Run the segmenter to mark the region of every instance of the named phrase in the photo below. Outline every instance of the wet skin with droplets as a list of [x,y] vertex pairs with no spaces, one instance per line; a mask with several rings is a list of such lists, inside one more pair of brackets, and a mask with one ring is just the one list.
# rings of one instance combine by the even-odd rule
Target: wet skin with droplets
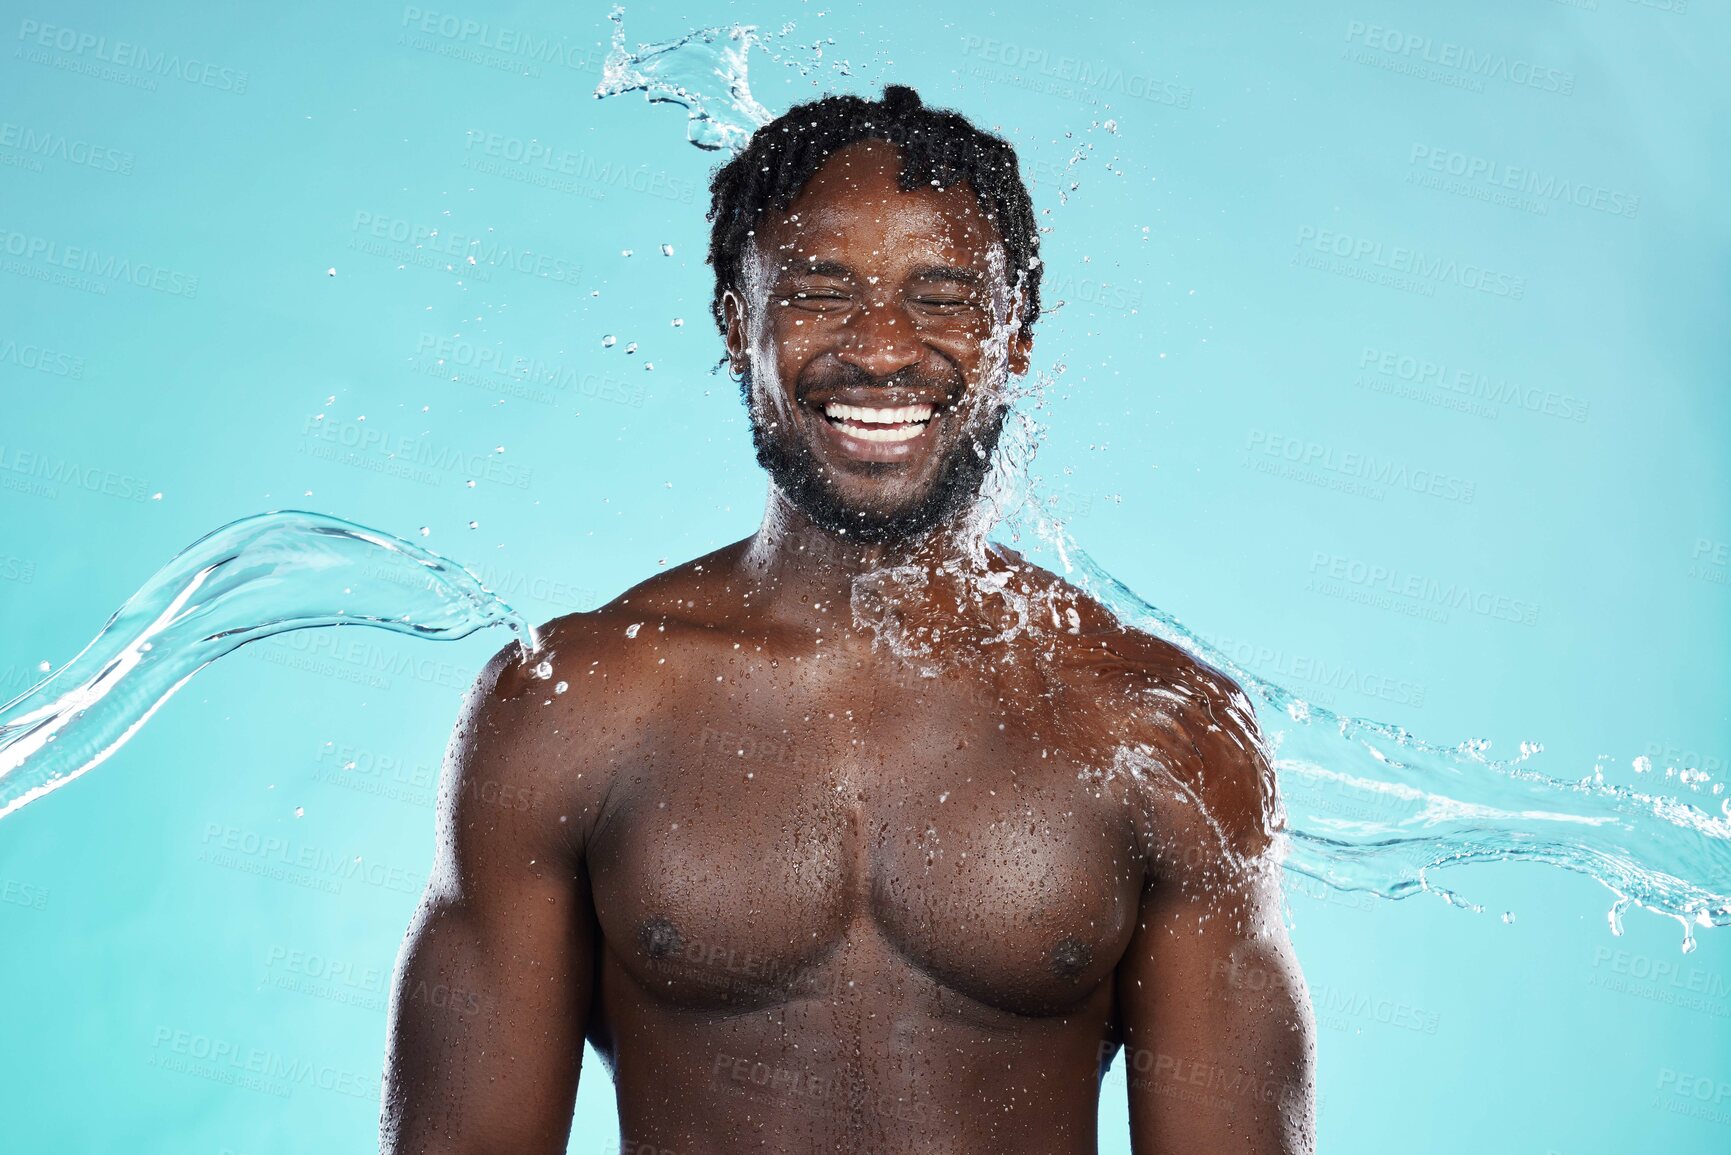
[[[1099,605],[939,510],[930,535],[860,541],[854,513],[886,526],[928,510],[959,454],[982,460],[1000,374],[1026,369],[1028,342],[1013,337],[995,230],[965,186],[900,188],[895,153],[869,140],[833,153],[783,215],[762,222],[744,280],[722,302],[728,357],[750,372],[754,434],[778,438],[766,519],[756,535],[645,582],[604,608],[551,622],[531,663],[501,653],[472,692],[447,762],[437,864],[397,970],[382,1135],[390,1152],[562,1152],[586,1037],[612,1069],[625,1150],[665,1152],[1091,1152],[1102,1064],[1123,1048],[1135,1155],[1288,1155],[1309,1149],[1309,1020],[1279,914],[1279,870],[1271,864],[1274,786],[1248,704],[1230,683],[1155,638],[1127,631]],[[875,442],[836,427],[831,407],[933,410],[918,436]],[[472,991],[463,1015],[421,1004],[420,990]]]
[[[482,989],[488,1013],[428,1031],[427,1045],[477,1061],[454,1093],[484,1099],[483,1077],[512,1081],[513,1100],[568,1120],[575,1061],[585,1035],[614,1070],[623,1137],[660,1151],[1093,1151],[1100,1066],[1119,1046],[1153,1113],[1217,1114],[1244,1134],[1269,1113],[1267,1078],[1299,1102],[1280,1074],[1304,1045],[1303,1019],[1278,982],[1230,983],[1240,963],[1283,975],[1282,935],[1238,854],[1266,848],[1271,785],[1249,729],[1248,708],[1225,681],[1161,641],[1124,630],[1094,602],[1005,550],[990,559],[1019,595],[1057,623],[988,642],[1016,617],[1004,599],[936,582],[896,613],[903,639],[943,637],[927,658],[902,659],[868,623],[822,633],[779,626],[752,611],[739,543],[649,581],[598,612],[559,619],[544,632],[554,674],[540,679],[508,653],[496,659],[458,737],[461,749],[483,730],[491,755],[456,767],[464,775],[534,784],[533,809],[468,806],[457,820],[449,868],[490,912],[437,930],[475,940],[458,957],[425,955],[448,983]],[[1139,766],[1113,759],[1125,747],[1143,751]]]

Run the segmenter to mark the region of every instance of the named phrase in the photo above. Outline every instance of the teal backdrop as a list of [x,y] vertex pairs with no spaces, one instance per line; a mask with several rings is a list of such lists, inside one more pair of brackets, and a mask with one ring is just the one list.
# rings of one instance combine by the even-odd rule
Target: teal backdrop
[[[1730,12],[1719,0],[1319,0],[1306,4],[775,3],[630,6],[622,17],[632,45],[735,19],[785,34],[751,59],[754,94],[773,112],[828,89],[870,92],[897,80],[1012,137],[1036,186],[1052,312],[1037,331],[1036,366],[1054,374],[1036,472],[1077,538],[1111,572],[1255,669],[1322,703],[1446,740],[1543,741],[1542,769],[1566,778],[1649,759],[1726,778],[1731,607]],[[72,656],[157,566],[206,530],[262,509],[314,508],[410,537],[468,565],[532,618],[597,606],[643,576],[750,533],[766,487],[707,312],[706,181],[717,156],[689,145],[677,107],[593,96],[612,30],[605,5],[569,3],[50,4],[8,6],[0,102],[0,699]],[[372,631],[321,630],[258,643],[199,675],[117,757],[0,825],[0,1150],[221,1155],[374,1150],[390,970],[431,860],[437,764],[464,687],[504,634],[438,645]],[[1423,895],[1394,904],[1294,885],[1290,917],[1319,1018],[1321,1151],[1380,1155],[1713,1153],[1731,1149],[1731,934],[1705,930],[1687,955],[1676,923],[1635,910],[1613,937],[1598,884],[1541,867],[1481,866],[1450,876],[1482,914]],[[569,1150],[617,1150],[611,1085],[590,1056]],[[1122,1066],[1103,1097],[1100,1149],[1127,1152]],[[1424,592],[1453,583],[1476,592],[1456,607]]]

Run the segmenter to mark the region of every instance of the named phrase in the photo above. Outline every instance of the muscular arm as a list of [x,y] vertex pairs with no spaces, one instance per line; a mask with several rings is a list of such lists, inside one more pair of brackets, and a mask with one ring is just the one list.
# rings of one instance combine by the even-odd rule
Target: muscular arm
[[1185,692],[1158,704],[1154,750],[1161,767],[1140,784],[1149,824],[1149,877],[1142,895],[1138,926],[1116,976],[1129,1096],[1132,1147],[1136,1155],[1305,1155],[1314,1150],[1313,1026],[1307,993],[1283,921],[1279,863],[1274,858],[1274,777],[1256,735],[1254,719],[1240,693],[1212,671],[1191,669]]
[[381,1150],[387,1155],[549,1155],[566,1150],[581,1062],[592,977],[595,931],[580,854],[580,817],[555,787],[553,728],[541,706],[551,692],[517,662],[512,647],[494,659],[472,690],[452,741],[441,783],[435,866],[400,955],[392,997],[381,1120]]

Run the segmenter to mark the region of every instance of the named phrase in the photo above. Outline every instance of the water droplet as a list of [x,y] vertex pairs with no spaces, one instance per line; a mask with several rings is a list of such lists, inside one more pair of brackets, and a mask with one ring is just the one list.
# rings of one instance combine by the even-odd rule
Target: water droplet
[[616,335],[608,334],[602,338],[602,346],[608,348],[613,347],[616,343]]
[[643,624],[640,622],[629,625],[624,633],[627,638],[635,638],[638,634]]
[[303,806],[297,806],[294,810],[294,815],[297,819],[303,817],[305,812]]
[[660,247],[662,255],[670,257],[674,254],[674,246],[669,243],[663,243]]
[[550,661],[543,659],[534,667],[532,672],[536,678],[544,680],[552,676],[553,670]]
[[1627,898],[1619,896],[1608,913],[1607,917],[1610,931],[1614,936],[1620,937],[1625,933],[1622,918],[1623,913],[1631,905],[1631,901]]
[[568,691],[569,686],[567,681],[561,680],[555,684],[554,691],[556,695],[561,695]]

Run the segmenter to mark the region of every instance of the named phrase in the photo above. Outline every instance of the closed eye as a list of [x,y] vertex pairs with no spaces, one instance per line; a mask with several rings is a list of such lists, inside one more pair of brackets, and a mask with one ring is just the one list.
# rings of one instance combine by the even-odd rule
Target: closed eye
[[804,309],[808,311],[825,312],[837,310],[851,302],[851,298],[848,294],[833,290],[800,290],[785,295],[780,302],[785,306]]
[[976,307],[976,303],[972,298],[944,295],[923,295],[913,299],[913,303],[926,312],[938,315],[953,315]]

